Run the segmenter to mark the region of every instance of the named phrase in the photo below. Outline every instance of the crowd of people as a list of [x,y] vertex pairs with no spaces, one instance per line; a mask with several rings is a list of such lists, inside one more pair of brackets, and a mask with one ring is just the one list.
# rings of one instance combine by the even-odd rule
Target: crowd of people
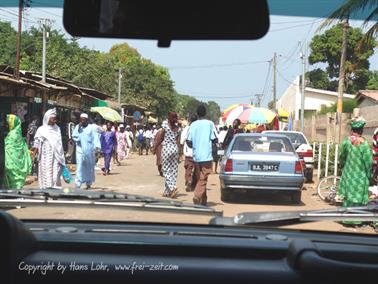
[[[194,193],[193,200],[194,204],[207,205],[207,193],[206,188],[208,177],[212,172],[217,173],[219,157],[218,150],[227,148],[235,135],[244,132],[239,119],[235,119],[231,127],[220,127],[218,130],[214,123],[206,118],[206,109],[205,105],[199,105],[195,113],[189,118],[188,123],[183,129],[179,123],[176,112],[170,112],[162,125],[140,126],[133,132],[132,126],[108,122],[104,126],[100,123],[90,123],[88,114],[82,113],[78,124],[73,128],[72,139],[75,143],[76,161],[76,172],[75,185],[77,189],[83,187],[90,189],[95,180],[95,170],[99,163],[99,158],[103,157],[102,173],[106,175],[110,174],[112,159],[117,166],[129,156],[130,151],[136,150],[139,155],[148,155],[149,151],[156,155],[156,164],[159,175],[165,178],[163,197],[176,198],[179,191],[177,181],[180,162],[184,159],[185,179],[185,191]],[[56,109],[50,109],[44,114],[42,125],[39,126],[38,118],[34,117],[28,128],[26,139],[23,138],[20,118],[12,114],[6,116],[7,132],[4,140],[5,144],[5,163],[4,186],[9,189],[19,189],[23,188],[27,176],[31,174],[37,175],[40,189],[61,188],[61,180],[67,170],[65,154],[62,143],[62,136],[60,128],[57,124],[57,114]],[[378,158],[378,129],[374,132],[373,143],[373,152],[366,139],[362,136],[364,127],[366,122],[360,118],[354,118],[351,123],[352,134],[344,140],[340,147],[340,163],[342,170],[342,177],[338,193],[344,202],[344,206],[366,205],[368,201],[368,192],[374,166],[375,171]]]

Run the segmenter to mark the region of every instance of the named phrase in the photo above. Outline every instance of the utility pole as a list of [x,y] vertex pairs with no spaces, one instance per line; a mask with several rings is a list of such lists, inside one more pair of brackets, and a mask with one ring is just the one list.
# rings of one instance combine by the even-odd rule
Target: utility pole
[[301,114],[300,119],[301,131],[303,134],[304,130],[304,119],[305,101],[305,78],[306,60],[306,55],[304,50],[305,42],[303,42],[302,47],[301,55],[300,57],[302,60],[302,71],[301,90]]
[[256,103],[257,107],[261,107],[261,104],[262,94],[255,94],[256,99]]
[[119,68],[118,71],[118,103],[120,106],[121,102],[121,88],[122,72],[122,68]]
[[342,125],[342,115],[343,101],[343,97],[345,85],[345,68],[348,39],[348,31],[349,25],[348,18],[344,20],[343,25],[342,50],[340,62],[339,78],[338,91],[337,112],[337,122],[339,127],[338,128],[338,141],[340,145],[342,139],[341,135]]
[[276,52],[274,52],[273,61],[273,110],[276,111],[276,84],[277,62],[277,56]]
[[18,80],[20,76],[19,72],[20,70],[20,58],[21,40],[22,21],[22,16],[23,10],[24,0],[19,0],[18,22],[18,29],[16,43],[16,66],[15,75]]
[[46,83],[46,43],[48,36],[47,29],[47,25],[50,24],[50,20],[48,19],[41,19],[40,21],[42,28],[43,36],[43,40],[42,59],[42,82]]

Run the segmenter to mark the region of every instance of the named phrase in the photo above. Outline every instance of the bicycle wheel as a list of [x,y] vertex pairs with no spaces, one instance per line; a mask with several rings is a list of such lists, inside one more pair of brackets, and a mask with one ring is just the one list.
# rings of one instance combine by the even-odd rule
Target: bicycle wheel
[[337,189],[338,189],[341,178],[342,177],[336,176],[329,176],[321,179],[318,184],[317,189],[317,193],[322,200],[327,200],[331,201],[331,199],[334,199],[337,193]]

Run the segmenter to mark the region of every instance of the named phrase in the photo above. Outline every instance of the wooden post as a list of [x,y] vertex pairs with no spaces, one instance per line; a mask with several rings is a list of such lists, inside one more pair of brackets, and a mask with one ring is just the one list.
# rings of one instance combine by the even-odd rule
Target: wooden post
[[334,168],[334,175],[337,176],[338,172],[338,149],[339,145],[337,143],[335,146],[335,153]]
[[319,143],[318,158],[318,178],[320,178],[321,172],[321,167],[322,151],[322,143]]
[[329,159],[329,155],[330,145],[331,144],[327,143],[326,153],[326,157],[325,172],[325,177],[329,176],[328,175]]

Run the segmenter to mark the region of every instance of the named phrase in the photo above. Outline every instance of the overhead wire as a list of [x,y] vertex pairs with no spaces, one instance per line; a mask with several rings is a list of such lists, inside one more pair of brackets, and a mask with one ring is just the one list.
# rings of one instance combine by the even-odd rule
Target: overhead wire
[[186,69],[193,69],[212,68],[231,67],[235,66],[250,65],[266,63],[269,62],[267,60],[263,61],[259,61],[241,62],[231,63],[217,64],[199,65],[178,66],[165,67],[171,70]]

